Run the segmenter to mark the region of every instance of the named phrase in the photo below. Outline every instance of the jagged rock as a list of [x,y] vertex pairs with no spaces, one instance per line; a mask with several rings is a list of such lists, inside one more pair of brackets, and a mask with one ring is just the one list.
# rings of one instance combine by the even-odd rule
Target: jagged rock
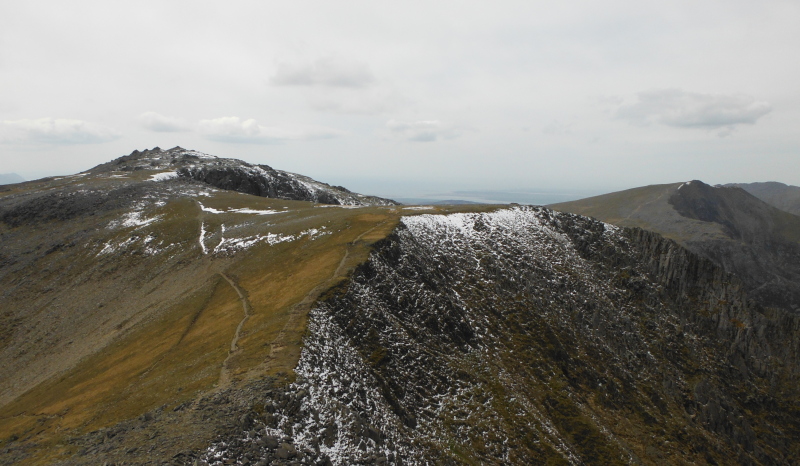
[[279,444],[279,440],[275,437],[271,436],[267,436],[263,438],[263,443],[266,448],[273,449],[277,448]]
[[293,458],[298,455],[296,449],[293,445],[283,442],[281,446],[277,448],[275,455],[281,459],[286,459]]
[[241,416],[239,420],[239,425],[242,430],[248,430],[252,428],[255,422],[255,417],[254,413],[250,412]]

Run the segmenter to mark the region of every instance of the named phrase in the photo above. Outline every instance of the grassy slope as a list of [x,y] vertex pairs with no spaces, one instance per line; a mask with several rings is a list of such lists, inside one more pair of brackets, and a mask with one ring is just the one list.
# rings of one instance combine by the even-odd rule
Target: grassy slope
[[668,199],[682,183],[667,184],[645,186],[569,202],[555,204],[548,206],[556,210],[592,217],[611,224],[628,227],[637,227],[658,232],[664,236],[682,243],[690,239],[721,239],[725,236],[719,225],[683,217],[668,203]]
[[646,222],[636,215],[640,206],[653,204],[661,199],[666,199],[669,195],[681,183],[661,185],[653,185],[616,192],[569,202],[554,204],[550,206],[558,210],[584,212],[582,215],[603,219],[610,223],[620,224],[624,223],[628,226],[641,226]]
[[[50,309],[61,300],[72,299],[75,305],[66,310],[79,311],[81,301],[107,300],[116,307],[105,315],[107,322],[94,325],[81,341],[91,342],[76,356],[60,358],[41,350],[31,358],[39,383],[0,407],[0,446],[13,441],[34,446],[30,463],[47,463],[76,454],[78,447],[68,442],[68,438],[131,419],[162,405],[170,408],[226,385],[271,375],[290,377],[300,353],[306,313],[317,296],[338,282],[368,255],[370,245],[392,231],[401,215],[426,211],[387,207],[351,209],[315,206],[309,203],[267,199],[221,191],[200,200],[209,208],[287,209],[287,213],[241,218],[241,214],[209,214],[201,211],[195,200],[178,198],[161,207],[157,234],[180,246],[180,254],[143,257],[139,254],[120,254],[106,260],[76,248],[40,259],[35,270],[19,272],[13,279],[39,283],[45,273],[52,288],[47,291],[32,285],[22,291],[28,296],[44,293],[39,309]],[[211,249],[220,236],[222,223],[246,233],[265,232],[295,234],[310,228],[324,229],[330,234],[272,245],[263,242],[246,251],[213,257],[201,253],[198,238],[200,222],[208,232],[206,244]],[[236,351],[229,355],[231,341],[245,314],[236,290],[222,277],[224,272],[245,295],[253,314],[242,325]],[[89,272],[77,286],[65,274],[68,262],[78,260]],[[94,239],[96,250],[105,242],[123,242],[132,232],[125,231]],[[439,206],[429,212],[485,210],[490,206]],[[191,447],[202,447],[208,439],[199,434]],[[89,326],[95,318],[74,325]],[[38,346],[30,343],[27,348],[35,353]]]
[[737,186],[741,188],[767,203],[787,212],[791,213],[795,215],[800,215],[800,187],[796,186],[786,185],[782,183],[772,182],[762,182],[758,183],[751,183],[733,184],[727,186]]

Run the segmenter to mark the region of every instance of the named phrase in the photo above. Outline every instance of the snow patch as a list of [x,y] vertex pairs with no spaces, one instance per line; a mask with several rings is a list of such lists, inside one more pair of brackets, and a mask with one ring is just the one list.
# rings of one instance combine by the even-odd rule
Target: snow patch
[[202,211],[214,214],[220,214],[225,213],[227,212],[223,211],[208,207],[204,206],[202,203],[198,202]]
[[214,214],[235,213],[249,214],[264,215],[268,215],[278,213],[285,213],[283,212],[275,210],[259,210],[248,208],[244,208],[223,210],[219,210],[212,208],[204,206],[203,204],[198,202],[200,206],[202,211]]
[[134,227],[137,229],[147,226],[161,219],[164,215],[158,215],[153,217],[147,218],[143,211],[133,211],[124,214],[122,219],[113,221],[109,223],[108,228],[112,229],[121,227],[126,228]]
[[201,227],[199,239],[199,243],[202,251],[204,255],[209,253],[204,243],[206,233],[205,226],[204,222],[201,222]]
[[216,254],[224,253],[231,254],[250,248],[261,242],[265,242],[271,246],[286,242],[294,241],[306,237],[313,240],[321,236],[331,234],[331,232],[324,231],[324,225],[321,229],[311,228],[294,235],[288,235],[272,233],[255,235],[239,238],[224,238],[225,228],[223,224],[222,231],[222,236],[219,244],[212,251]]
[[327,204],[323,205],[316,205],[313,207],[318,208],[337,208],[354,209],[366,207],[368,206],[363,205],[340,205]]
[[276,210],[258,210],[247,208],[241,208],[239,209],[231,209],[227,212],[232,212],[248,214],[267,215],[278,213],[283,213]]
[[171,171],[169,172],[164,172],[155,174],[150,177],[148,181],[154,181],[156,182],[169,180],[178,178],[178,175],[176,171]]

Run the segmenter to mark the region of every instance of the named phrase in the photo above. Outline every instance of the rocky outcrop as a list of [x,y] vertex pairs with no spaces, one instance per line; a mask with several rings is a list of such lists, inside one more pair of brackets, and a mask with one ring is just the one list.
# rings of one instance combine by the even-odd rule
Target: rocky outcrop
[[336,205],[398,205],[394,200],[354,193],[340,186],[333,186],[317,181],[305,176],[274,169],[266,165],[254,165],[241,160],[222,158],[179,147],[163,150],[157,147],[149,150],[134,151],[130,154],[94,168],[92,173],[115,171],[153,171],[172,170],[177,177],[186,180],[198,181],[216,188],[235,191],[264,197],[315,202]]
[[[620,229],[583,217],[536,208],[518,208],[491,213],[407,217],[393,235],[384,240],[348,283],[333,291],[312,311],[296,382],[267,401],[266,416],[255,419],[255,428],[236,438],[241,446],[281,439],[304,453],[304,461],[339,464],[427,464],[541,464],[549,461],[576,464],[701,463],[788,464],[800,454],[797,391],[799,318],[755,307],[748,302],[740,282],[712,263],[655,234],[640,230]],[[230,439],[215,444],[204,458],[211,463],[243,458],[244,448],[231,448]]]
[[272,169],[266,165],[251,165],[243,163],[235,165],[221,163],[198,166],[183,167],[178,170],[178,176],[203,182],[215,187],[265,197],[292,200],[299,200],[338,205],[396,205],[394,201],[371,196],[356,195],[341,187],[335,187],[320,183],[306,177]]

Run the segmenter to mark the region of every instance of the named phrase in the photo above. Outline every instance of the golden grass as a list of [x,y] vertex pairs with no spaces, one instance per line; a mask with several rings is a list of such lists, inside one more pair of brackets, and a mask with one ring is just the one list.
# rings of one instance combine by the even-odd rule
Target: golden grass
[[[206,206],[263,209],[290,209],[285,213],[255,218],[241,228],[292,234],[311,228],[325,227],[326,234],[312,239],[307,237],[271,246],[264,243],[228,258],[199,257],[190,268],[205,267],[209,272],[197,276],[213,277],[191,289],[174,290],[175,297],[184,296],[169,307],[137,325],[60,376],[47,380],[0,409],[0,446],[12,438],[37,445],[37,454],[30,463],[47,463],[62,454],[74,454],[74,447],[65,445],[64,439],[135,418],[162,405],[173,406],[215,389],[236,328],[245,315],[236,290],[216,272],[225,272],[246,295],[252,312],[242,329],[237,350],[225,364],[234,382],[279,374],[291,377],[300,355],[308,311],[319,296],[336,284],[368,257],[372,245],[393,231],[402,215],[493,210],[497,206],[438,206],[428,211],[416,211],[393,207],[374,207],[355,209],[321,208],[305,202],[267,199],[233,193],[219,193],[213,197],[201,199]],[[229,214],[204,215],[194,201],[186,199],[172,202],[159,211],[165,216],[161,236],[191,249],[202,220],[210,232],[231,221]],[[124,281],[126,266],[121,263],[118,275]]]
[[135,417],[160,405],[187,399],[216,382],[220,365],[226,354],[226,347],[241,316],[241,310],[235,292],[223,281],[217,279],[203,286],[200,291],[174,306],[160,318],[147,323],[125,337],[84,361],[66,375],[39,385],[0,411],[0,439],[15,435],[21,439],[46,443],[58,439],[57,432],[89,431]]

